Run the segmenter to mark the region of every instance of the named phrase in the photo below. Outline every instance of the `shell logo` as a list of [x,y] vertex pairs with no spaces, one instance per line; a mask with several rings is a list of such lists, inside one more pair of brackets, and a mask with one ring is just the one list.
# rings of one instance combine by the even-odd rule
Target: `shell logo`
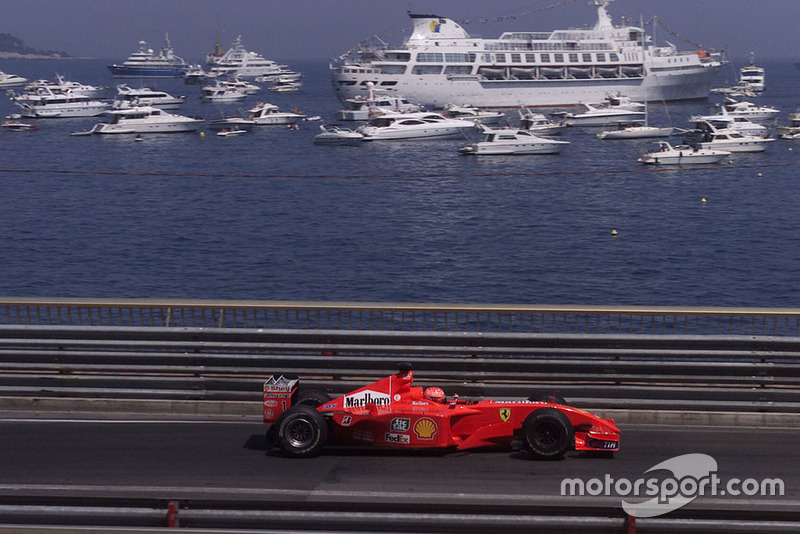
[[431,419],[426,417],[418,419],[413,428],[415,435],[421,440],[432,440],[438,431],[438,425]]

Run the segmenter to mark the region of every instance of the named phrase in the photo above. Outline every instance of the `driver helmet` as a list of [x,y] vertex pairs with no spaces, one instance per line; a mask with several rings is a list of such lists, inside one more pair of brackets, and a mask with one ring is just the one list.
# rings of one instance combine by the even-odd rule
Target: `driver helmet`
[[424,398],[431,401],[440,403],[445,401],[445,394],[442,388],[438,387],[430,387],[424,390]]

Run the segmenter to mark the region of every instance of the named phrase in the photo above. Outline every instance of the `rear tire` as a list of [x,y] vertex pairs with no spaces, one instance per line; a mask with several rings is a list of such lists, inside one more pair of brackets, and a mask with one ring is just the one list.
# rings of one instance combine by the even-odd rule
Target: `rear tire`
[[324,417],[313,407],[301,404],[292,407],[281,415],[275,425],[275,438],[281,449],[291,456],[296,457],[314,457],[319,455],[327,440],[328,434],[328,428]]
[[553,460],[558,459],[574,448],[574,430],[567,416],[555,408],[541,408],[529,414],[522,424],[522,445],[535,458],[545,460]]
[[296,397],[292,403],[294,405],[304,405],[311,406],[316,408],[326,403],[331,399],[329,394],[325,391],[320,389],[301,389],[296,393]]

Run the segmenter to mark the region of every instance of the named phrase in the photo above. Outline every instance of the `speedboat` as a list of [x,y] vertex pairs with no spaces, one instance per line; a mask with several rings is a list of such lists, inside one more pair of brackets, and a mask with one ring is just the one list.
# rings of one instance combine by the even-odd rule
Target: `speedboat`
[[695,128],[699,127],[698,125],[705,122],[709,123],[716,128],[728,128],[736,130],[745,135],[760,137],[765,137],[767,134],[767,127],[763,125],[755,123],[743,116],[732,116],[725,107],[721,107],[720,113],[713,115],[697,115],[689,117],[688,122],[695,124]]
[[10,119],[2,121],[1,125],[8,131],[33,131],[38,130],[38,127],[34,125],[20,122],[21,121]]
[[789,123],[788,125],[778,126],[777,133],[781,139],[792,140],[800,139],[800,111],[799,111],[788,114]]
[[303,87],[303,83],[297,79],[280,77],[273,80],[272,84],[269,88],[269,91],[274,92],[295,92],[299,91]]
[[139,41],[139,49],[132,54],[121,64],[115,64],[107,66],[114,77],[182,77],[188,69],[187,63],[181,58],[175,55],[167,33],[165,40],[165,44],[157,55],[152,49],[147,47],[147,41]]
[[24,85],[29,81],[25,78],[14,74],[6,73],[0,70],[0,88],[10,88]]
[[761,152],[766,149],[766,145],[775,140],[771,138],[748,136],[736,130],[728,128],[719,129],[715,127],[710,123],[705,121],[699,121],[697,130],[691,131],[686,134],[689,139],[690,144],[700,149],[717,149],[732,152]]
[[643,120],[645,116],[645,112],[625,109],[621,109],[609,107],[596,107],[590,104],[582,104],[587,109],[581,113],[566,113],[563,117],[563,123],[568,126],[605,126],[622,122],[626,123],[637,120]]
[[682,145],[672,146],[668,141],[659,141],[659,145],[657,149],[647,152],[640,157],[637,161],[644,164],[671,165],[703,164],[718,163],[725,158],[731,155],[729,151],[696,148],[686,145]]
[[453,118],[476,121],[485,124],[495,124],[505,117],[504,113],[486,110],[481,109],[471,105],[460,105],[448,104],[445,108],[443,114],[448,117]]
[[243,92],[248,95],[253,95],[258,93],[262,90],[261,86],[246,81],[242,79],[235,75],[229,75],[226,80],[222,80],[221,83],[233,88],[235,88]]
[[196,131],[203,124],[203,120],[170,113],[164,110],[149,106],[109,111],[111,118],[109,122],[102,122],[95,125],[91,132],[98,134],[121,134],[191,132]]
[[202,87],[201,92],[201,100],[212,102],[234,102],[243,100],[249,95],[238,87],[231,86],[218,79],[216,79],[214,85],[207,85]]
[[239,129],[235,128],[229,128],[223,129],[217,132],[216,136],[227,137],[232,137],[247,133],[248,129]]
[[775,118],[781,111],[773,107],[757,105],[747,101],[737,101],[726,98],[726,107],[729,114],[735,117],[742,117],[754,122],[764,122]]
[[560,135],[564,128],[563,124],[557,122],[547,118],[544,114],[530,111],[528,108],[523,107],[518,109],[519,117],[519,128],[527,130],[537,135],[542,135],[546,136],[555,135]]
[[557,154],[570,142],[555,140],[537,136],[527,130],[519,129],[491,129],[482,125],[482,130],[485,136],[483,141],[470,144],[458,150],[461,154],[474,155],[520,155],[543,154]]
[[243,47],[241,36],[237,36],[230,49],[219,57],[215,54],[207,56],[207,62],[211,66],[210,75],[215,76],[232,75],[247,78],[259,77],[263,81],[269,81],[273,78],[286,74],[295,74],[284,65],[279,65],[274,61],[266,59],[258,53],[248,51]]
[[125,84],[120,84],[116,86],[118,94],[112,106],[115,109],[125,109],[140,106],[151,106],[169,110],[178,109],[185,101],[186,96],[175,97],[166,92],[157,90],[147,87],[143,87],[136,89],[131,88]]
[[620,123],[617,130],[604,131],[597,133],[597,137],[602,140],[619,139],[653,138],[664,137],[669,137],[673,132],[673,127],[657,127],[644,124],[632,123],[628,124]]
[[305,115],[295,108],[289,112],[281,111],[278,106],[270,103],[263,102],[258,102],[254,107],[250,109],[248,119],[253,121],[257,125],[292,125],[305,118]]
[[67,93],[54,91],[49,87],[38,87],[36,94],[26,93],[18,95],[9,90],[10,99],[19,106],[21,116],[28,118],[60,118],[91,117],[100,115],[110,108],[110,103],[93,99],[86,96],[78,96]]
[[184,83],[188,85],[202,85],[206,82],[207,74],[200,65],[190,65],[185,73],[184,78]]
[[354,145],[359,144],[364,140],[364,136],[360,133],[347,128],[343,128],[336,125],[332,125],[328,126],[320,125],[321,132],[314,137],[314,144],[323,145]]
[[422,111],[421,107],[398,95],[388,95],[375,89],[373,82],[366,82],[366,95],[362,97],[349,98],[344,101],[345,108],[338,111],[339,119],[345,121],[366,121],[373,117],[389,113],[396,113],[417,112]]
[[425,112],[416,112],[414,113],[393,113],[373,118],[365,125],[360,126],[357,131],[363,134],[366,141],[377,140],[420,139],[437,139],[462,136],[466,131],[475,129],[475,122],[459,119],[451,119],[437,113]]

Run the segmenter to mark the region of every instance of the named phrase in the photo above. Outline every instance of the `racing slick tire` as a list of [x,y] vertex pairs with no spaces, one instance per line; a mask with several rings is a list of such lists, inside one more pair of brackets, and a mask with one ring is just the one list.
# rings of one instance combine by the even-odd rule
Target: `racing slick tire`
[[522,424],[522,446],[535,458],[545,460],[553,460],[562,458],[565,454],[574,448],[574,430],[567,416],[555,408],[541,408],[529,414]]
[[565,399],[561,396],[557,394],[542,394],[540,395],[535,395],[528,398],[529,401],[536,402],[555,402],[555,404],[568,405]]
[[296,393],[296,397],[291,404],[296,405],[304,405],[311,406],[316,408],[328,402],[331,398],[329,394],[325,391],[320,389],[310,389],[301,389]]
[[324,416],[311,406],[302,404],[293,406],[279,417],[274,426],[274,435],[276,441],[283,451],[291,456],[301,458],[318,456],[327,441],[328,435],[328,427]]

